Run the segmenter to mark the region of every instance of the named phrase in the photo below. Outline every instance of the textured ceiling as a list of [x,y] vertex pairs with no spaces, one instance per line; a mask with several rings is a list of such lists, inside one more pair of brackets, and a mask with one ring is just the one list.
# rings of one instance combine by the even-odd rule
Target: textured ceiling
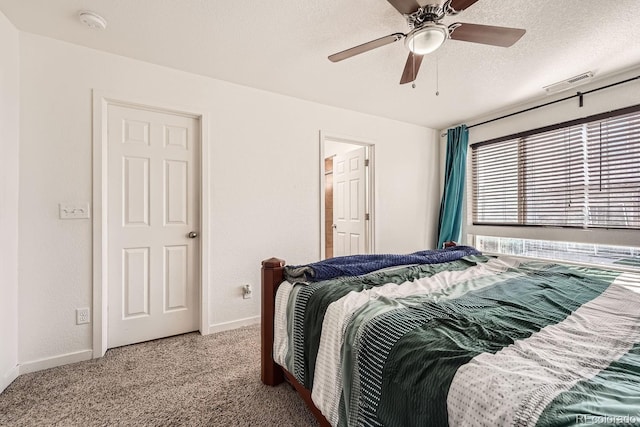
[[[445,18],[444,23],[463,22],[524,28],[528,32],[510,49],[449,40],[438,52],[425,57],[415,88],[398,84],[408,52],[401,41],[338,63],[329,62],[326,56],[358,44],[396,32],[408,32],[404,18],[385,0],[326,0],[318,1],[282,0],[265,1],[245,0],[0,0],[0,8],[18,29],[113,53],[244,85],[344,108],[436,128],[441,128],[544,95],[543,86],[591,70],[599,77],[640,65],[640,8],[637,0],[604,1],[600,0],[481,0],[458,16]],[[78,21],[77,12],[82,9],[93,10],[106,18],[109,24],[106,31],[90,30]],[[437,83],[441,95],[435,96]]]

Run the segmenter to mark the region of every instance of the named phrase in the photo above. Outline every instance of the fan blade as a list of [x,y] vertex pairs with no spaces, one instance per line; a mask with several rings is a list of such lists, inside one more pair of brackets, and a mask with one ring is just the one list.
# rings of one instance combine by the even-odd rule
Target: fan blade
[[474,24],[462,23],[459,27],[455,28],[449,37],[454,40],[465,41],[504,47],[510,47],[522,37],[527,32],[523,29],[482,25]]
[[403,38],[404,34],[400,33],[396,33],[356,46],[351,48],[329,56],[328,59],[333,62],[337,62],[351,57],[397,41]]
[[420,7],[419,3],[415,0],[388,0],[388,2],[398,10],[402,14],[409,15],[417,11]]
[[450,6],[453,9],[458,12],[462,11],[466,9],[476,3],[479,0],[452,0]]
[[412,82],[416,79],[423,57],[422,55],[416,55],[410,51],[401,79],[400,84],[404,84]]

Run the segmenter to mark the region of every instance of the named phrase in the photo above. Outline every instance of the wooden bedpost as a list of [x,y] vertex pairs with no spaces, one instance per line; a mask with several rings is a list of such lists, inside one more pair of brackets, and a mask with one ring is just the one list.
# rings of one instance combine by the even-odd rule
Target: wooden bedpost
[[283,280],[285,261],[277,258],[270,258],[262,262],[261,278],[262,282],[261,295],[261,379],[264,384],[274,386],[283,382],[283,372],[279,365],[274,362],[273,357],[274,323],[275,299],[277,288]]

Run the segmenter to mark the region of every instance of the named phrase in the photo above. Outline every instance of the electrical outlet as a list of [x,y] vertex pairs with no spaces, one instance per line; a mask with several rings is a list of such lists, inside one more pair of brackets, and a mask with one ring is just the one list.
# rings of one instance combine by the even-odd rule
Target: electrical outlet
[[89,308],[79,308],[77,309],[76,310],[76,323],[77,325],[90,323],[90,312]]
[[252,298],[252,289],[250,284],[247,284],[243,286],[243,297],[244,299],[248,299]]

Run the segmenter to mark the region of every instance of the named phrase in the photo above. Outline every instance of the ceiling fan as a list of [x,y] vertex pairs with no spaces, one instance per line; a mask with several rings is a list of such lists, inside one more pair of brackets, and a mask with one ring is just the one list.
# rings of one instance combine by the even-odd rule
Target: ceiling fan
[[415,0],[386,0],[393,6],[406,18],[410,30],[407,34],[395,33],[351,48],[332,55],[327,58],[333,62],[337,62],[351,57],[400,40],[405,38],[405,45],[410,51],[402,76],[400,84],[408,83],[415,80],[424,55],[428,54],[438,49],[448,39],[472,42],[504,47],[509,47],[519,40],[525,33],[524,29],[463,23],[454,23],[448,26],[440,22],[445,16],[453,16],[464,10],[479,0],[446,0],[443,5],[433,4],[422,6]]

